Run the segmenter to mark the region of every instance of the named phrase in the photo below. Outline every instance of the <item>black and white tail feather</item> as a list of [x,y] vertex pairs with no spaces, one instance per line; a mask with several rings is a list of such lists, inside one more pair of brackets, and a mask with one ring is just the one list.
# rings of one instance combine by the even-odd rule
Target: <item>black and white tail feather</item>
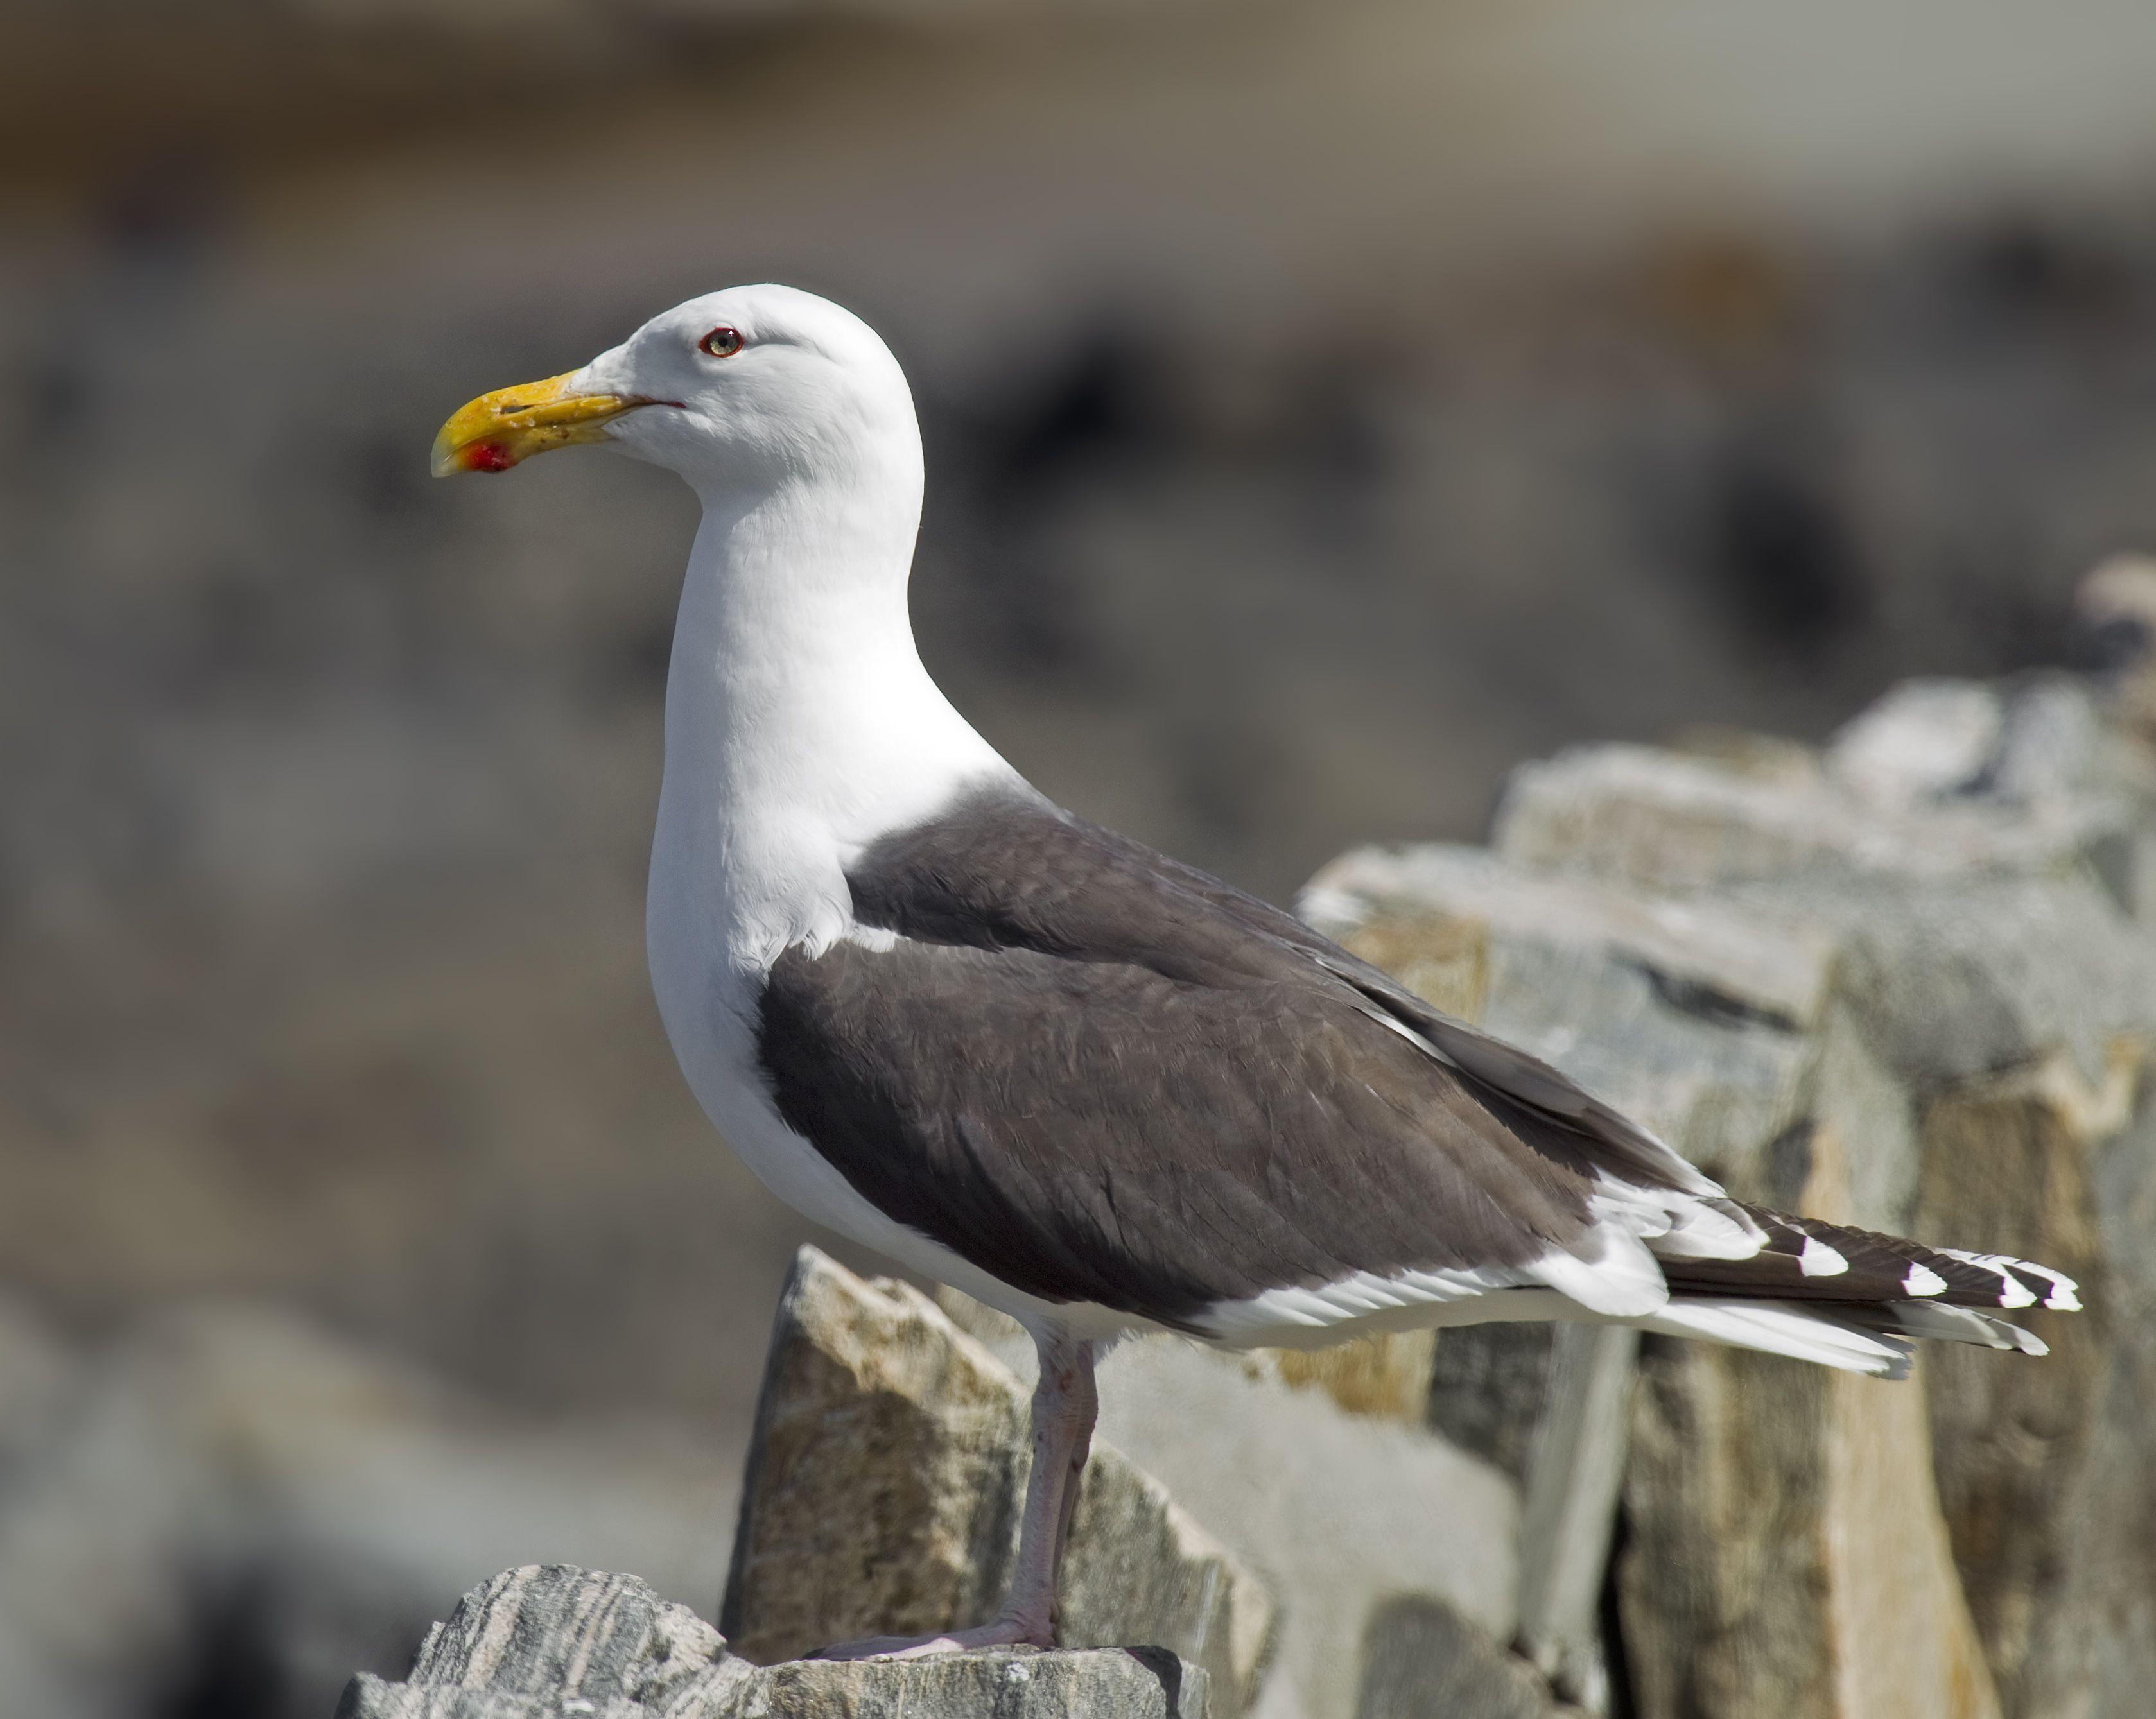
[[1915,1339],[1947,1340],[2040,1356],[2048,1352],[2041,1338],[1999,1315],[2035,1307],[2070,1311],[2080,1308],[2075,1282],[2048,1266],[2005,1256],[1929,1246],[1882,1234],[1736,1205],[1762,1232],[1762,1245],[1746,1259],[1661,1257],[1653,1240],[1671,1294],[1665,1309],[1640,1323],[1646,1329],[1755,1348],[1861,1373],[1898,1378],[1907,1374]]
[[[1577,1151],[1598,1192],[1592,1200],[1601,1254],[1587,1279],[1568,1270],[1564,1291],[1597,1311],[1648,1330],[1786,1356],[1848,1371],[1898,1380],[1908,1373],[1916,1340],[1933,1338],[2042,1357],[2049,1350],[2041,1337],[1999,1315],[2030,1309],[2079,1310],[2076,1283],[2051,1266],[1999,1255],[1928,1245],[1894,1235],[1773,1211],[1737,1200],[1670,1147],[1530,1054],[1431,1008],[1375,969],[1336,956],[1324,964],[1366,995],[1372,1014],[1460,1074],[1482,1101],[1507,1113],[1517,1133],[1545,1152]],[[1532,1127],[1513,1106],[1556,1126],[1556,1133]],[[1624,1305],[1643,1293],[1653,1306]]]

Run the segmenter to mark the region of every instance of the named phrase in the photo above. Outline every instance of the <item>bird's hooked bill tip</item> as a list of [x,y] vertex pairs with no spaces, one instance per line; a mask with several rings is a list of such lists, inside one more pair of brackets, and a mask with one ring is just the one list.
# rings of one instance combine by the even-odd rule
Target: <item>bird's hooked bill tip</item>
[[434,443],[430,466],[435,476],[505,471],[536,454],[560,447],[603,440],[607,425],[627,412],[658,403],[645,397],[578,391],[573,385],[583,372],[572,372],[540,381],[495,391],[469,402],[444,422]]

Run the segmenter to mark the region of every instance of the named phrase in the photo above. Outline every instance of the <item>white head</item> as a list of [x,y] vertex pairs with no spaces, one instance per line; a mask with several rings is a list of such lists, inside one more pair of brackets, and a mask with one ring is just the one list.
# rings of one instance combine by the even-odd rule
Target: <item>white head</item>
[[504,470],[534,454],[573,444],[604,441],[634,456],[678,472],[707,498],[767,491],[796,480],[910,481],[917,491],[921,448],[910,390],[896,361],[871,328],[845,309],[798,289],[768,285],[731,288],[694,299],[654,316],[626,340],[578,369],[541,382],[497,391],[470,403],[445,423],[434,449],[436,474]]

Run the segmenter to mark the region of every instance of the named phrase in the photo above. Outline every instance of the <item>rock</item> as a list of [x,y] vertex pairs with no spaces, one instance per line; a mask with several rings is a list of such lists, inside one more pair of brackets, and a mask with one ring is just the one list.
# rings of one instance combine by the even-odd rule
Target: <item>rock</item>
[[1472,1719],[1548,1719],[1560,1711],[1542,1678],[1517,1656],[1505,1653],[1451,1609],[1423,1597],[1400,1597],[1389,1602],[1374,1613],[1363,1641],[1363,1675],[1356,1709],[1359,1719],[1451,1719],[1451,1716],[1472,1716]]
[[1824,760],[1829,776],[1861,798],[1882,808],[1897,808],[1966,791],[1980,782],[1997,756],[2005,726],[2005,703],[1998,690],[1986,684],[1950,680],[1911,680],[1894,688],[1836,734]]
[[[764,1664],[797,1657],[825,1644],[881,1634],[921,1634],[983,1621],[999,1604],[1014,1557],[1029,1458],[1027,1392],[1012,1372],[916,1290],[890,1280],[865,1282],[813,1249],[803,1248],[780,1301],[721,1622],[742,1653]],[[1087,1465],[1063,1574],[1060,1635],[1072,1647],[1161,1643],[1209,1672],[1219,1711],[1240,1713],[1256,1693],[1276,1631],[1273,1602],[1260,1581],[1172,1501],[1166,1491],[1101,1437]]]
[[1204,1671],[1159,1647],[1043,1652],[1010,1650],[908,1661],[849,1665],[795,1662],[763,1671],[754,1695],[725,1719],[1206,1719],[1209,1683]]
[[1529,1455],[1522,1542],[1517,1643],[1527,1658],[1563,1690],[1599,1711],[1609,1705],[1607,1658],[1601,1636],[1601,1608],[1614,1527],[1613,1506],[1623,1479],[1638,1333],[1626,1328],[1562,1326],[1555,1333],[1547,1400]]
[[485,1719],[589,1713],[613,1719],[663,1712],[673,1719],[712,1719],[737,1711],[755,1668],[728,1655],[718,1633],[682,1605],[666,1604],[638,1578],[548,1564],[505,1572],[465,1596],[446,1623],[434,1625],[418,1651],[406,1683],[393,1685],[364,1673],[352,1681],[337,1710],[341,1719]]
[[[1270,1354],[1224,1355],[1168,1337],[1122,1343],[1101,1366],[1101,1433],[1167,1484],[1174,1497],[1266,1581],[1281,1609],[1277,1647],[1255,1711],[1265,1715],[1352,1719],[1366,1672],[1362,1651],[1378,1612],[1400,1597],[1424,1598],[1456,1617],[1495,1655],[1517,1627],[1518,1508],[1513,1488],[1489,1467],[1443,1440],[1395,1422],[1343,1411],[1328,1393],[1289,1386]],[[1031,1376],[1031,1342],[1014,1323],[947,1290],[942,1305],[1024,1378]]]
[[1703,899],[1680,900],[1608,880],[1567,875],[1507,860],[1485,849],[1435,844],[1406,848],[1356,849],[1322,868],[1299,897],[1299,911],[1315,927],[1348,945],[1441,1008],[1469,1020],[1485,1021],[1491,999],[1491,960],[1507,946],[1628,961],[1646,970],[1664,989],[1700,1004],[1802,1026],[1817,1021],[1826,995],[1833,942],[1800,916]]
[[1271,1351],[1273,1374],[1292,1388],[1320,1390],[1347,1413],[1415,1425],[1424,1421],[1432,1383],[1435,1334],[1430,1331],[1384,1333],[1322,1349]]
[[19,1480],[23,1473],[50,1444],[67,1404],[81,1384],[81,1362],[59,1335],[28,1306],[10,1298],[0,1297],[0,1499]]
[[1979,799],[1951,799],[1888,808],[1871,805],[1824,776],[1799,783],[1756,777],[1716,761],[1631,745],[1583,748],[1513,772],[1493,825],[1492,846],[1500,855],[1532,866],[1625,880],[1676,893],[1803,872],[1840,878],[1882,875],[1942,880],[1988,872],[2057,876],[2085,866],[2116,874],[2132,843],[2133,812],[2107,796],[2008,808]]
[[[2128,921],[2099,841],[2136,807],[2076,687],[2041,679],[2015,690],[1919,689],[1851,725],[1822,772],[1606,747],[1526,770],[1508,797],[1496,854],[1442,847],[1351,854],[1319,875],[1303,904],[1317,925],[1450,1008],[1549,1057],[1750,1198],[1937,1239],[2052,1259],[2101,1294],[2127,1254],[2156,1253],[2095,1217],[2098,1176],[2142,1188],[2146,1147],[2124,1145],[2136,1072],[2156,1017],[2156,942]],[[2087,1429],[2148,1388],[2149,1363],[2104,1316],[2038,1314],[2030,1322],[2056,1348],[2041,1366],[1948,1347],[1927,1356],[1916,1391],[1820,1374],[1774,1359],[1655,1340],[1647,1343],[1623,1490],[1629,1532],[1616,1574],[1632,1701],[1641,1715],[2129,1712],[2130,1665],[2150,1675],[2148,1608],[2122,1622],[2118,1595],[2156,1592],[2143,1535],[2150,1481],[2106,1459]],[[1558,1414],[1553,1335],[1491,1328],[1442,1333],[1434,1361],[1433,1422],[1526,1486],[1521,1639],[1528,1643],[1558,1564],[1537,1536],[1557,1475],[1574,1480],[1571,1521],[1596,1515],[1574,1466],[1536,1461]],[[1868,798],[1842,782],[1869,758]]]
[[[1799,1121],[1807,1060],[1806,1029],[1824,1020],[1831,989],[1834,940],[1799,919],[1699,901],[1668,901],[1628,883],[1558,875],[1466,849],[1435,847],[1350,854],[1321,873],[1302,901],[1306,915],[1355,952],[1409,973],[1426,939],[1445,949],[1471,948],[1489,982],[1480,1007],[1468,1017],[1553,1060],[1718,1175],[1766,1164],[1775,1142]],[[1630,1339],[1588,1332],[1489,1327],[1444,1332],[1438,1341],[1432,1421],[1517,1477],[1525,1490],[1525,1523],[1515,1601],[1517,1638],[1568,1693],[1599,1705],[1606,1682],[1599,1604],[1625,1455]]]
[[1502,1323],[1457,1327],[1438,1333],[1427,1414],[1431,1426],[1451,1442],[1491,1463],[1522,1487],[1527,1482],[1534,1439],[1548,1403],[1558,1328],[1548,1323]]
[[[1959,1585],[1933,1471],[1923,1396],[1905,1386],[1825,1372],[1799,1362],[1707,1345],[1649,1339],[1625,1492],[1629,1538],[1618,1569],[1620,1605],[1636,1710],[1649,1719],[1691,1713],[1854,1718],[1883,1711],[1945,1719],[1989,1719],[2001,1710]],[[1811,1136],[1810,1173],[1798,1207],[1830,1219],[1851,1216],[1838,1142],[1823,1127]]]
[[2156,1676],[2156,1561],[2145,1524],[2156,1521],[2156,1460],[2151,1460],[2151,1403],[2156,1403],[2156,1106],[2143,1105],[2128,1128],[2107,1139],[2096,1133],[2086,1151],[2106,1271],[2100,1285],[2112,1345],[2099,1391],[2087,1458],[2070,1504],[2070,1518],[2078,1525],[2058,1588],[2042,1595],[2056,1614],[2031,1647],[2027,1675],[2064,1692],[2053,1711],[2128,1716],[2144,1709]]
[[2076,593],[2073,617],[2092,665],[2103,675],[2116,720],[2127,731],[2143,739],[2156,738],[2156,560],[2143,555],[2123,555],[2108,559],[2087,575]]
[[1205,1719],[1205,1674],[1160,1650],[1042,1653],[1019,1650],[946,1655],[908,1661],[799,1662],[762,1668],[730,1653],[721,1634],[685,1608],[663,1602],[639,1579],[558,1566],[531,1566],[503,1573],[465,1596],[447,1624],[435,1625],[403,1684],[362,1674],[348,1686],[336,1719]]

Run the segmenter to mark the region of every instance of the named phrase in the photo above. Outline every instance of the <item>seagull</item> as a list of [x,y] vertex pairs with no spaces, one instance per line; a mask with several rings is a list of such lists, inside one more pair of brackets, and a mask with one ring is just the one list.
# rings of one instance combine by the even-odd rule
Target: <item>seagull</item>
[[993,1619],[916,1641],[880,1637],[824,1650],[846,1657],[1055,1644],[1057,1573],[1096,1418],[1095,1362],[1118,1338],[1163,1331],[1227,1348],[1316,1346],[1384,1332],[1497,1321],[1610,1321],[1897,1378],[1919,1337],[2044,1353],[2001,1310],[2077,1307],[2073,1282],[2046,1266],[1826,1224],[1738,1202],[1671,1147],[1543,1061],[1445,1013],[1279,909],[1060,807],[1025,781],[946,699],[920,660],[906,601],[925,475],[911,388],[894,356],[864,321],[809,292],[767,284],[722,290],[670,309],[576,371],[474,399],[447,420],[433,450],[436,474],[506,471],[539,451],[600,442],[685,478],[703,508],[681,594],[665,690],[665,763],[647,895],[647,954],[658,1005],[685,1076],[719,1133],[773,1191],[808,1218],[1017,1319],[1038,1346],[1031,1465],[1012,1588]]

